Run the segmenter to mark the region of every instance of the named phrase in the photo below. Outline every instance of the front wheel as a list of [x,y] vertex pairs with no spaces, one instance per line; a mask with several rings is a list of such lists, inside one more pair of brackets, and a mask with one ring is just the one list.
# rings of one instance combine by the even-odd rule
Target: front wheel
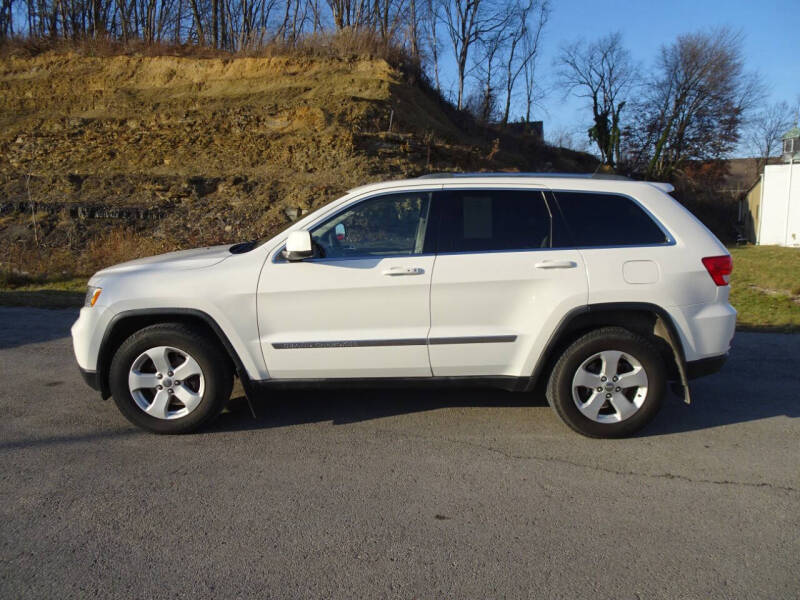
[[109,383],[115,403],[126,418],[139,427],[157,433],[182,433],[193,431],[219,414],[230,396],[232,387],[232,370],[228,358],[209,340],[183,324],[166,323],[150,326],[138,331],[125,340],[114,355],[109,372]]
[[575,431],[590,437],[621,437],[632,434],[648,423],[659,410],[666,388],[666,374],[663,360],[658,351],[647,338],[619,327],[607,327],[585,334],[566,349],[556,364],[550,378],[547,390],[548,402],[562,420]]

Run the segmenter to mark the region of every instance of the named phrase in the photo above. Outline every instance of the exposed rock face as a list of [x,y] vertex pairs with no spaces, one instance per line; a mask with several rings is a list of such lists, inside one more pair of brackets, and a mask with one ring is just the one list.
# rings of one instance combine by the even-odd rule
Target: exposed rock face
[[[512,151],[492,151],[490,140],[462,133],[434,97],[408,83],[383,60],[332,60],[288,58],[205,59],[169,57],[90,57],[49,53],[31,58],[8,57],[0,63],[0,270],[53,268],[53,257],[63,256],[64,268],[93,270],[112,258],[99,255],[100,265],[83,259],[89,243],[120,228],[145,241],[129,245],[133,253],[242,240],[269,234],[358,184],[440,170],[517,168],[530,170],[552,159],[540,145],[511,144]],[[579,170],[586,157],[559,155],[556,169]],[[43,251],[50,262],[36,263]],[[386,132],[392,112],[393,132]],[[35,236],[23,235],[27,227]],[[157,247],[147,241],[160,240]]]

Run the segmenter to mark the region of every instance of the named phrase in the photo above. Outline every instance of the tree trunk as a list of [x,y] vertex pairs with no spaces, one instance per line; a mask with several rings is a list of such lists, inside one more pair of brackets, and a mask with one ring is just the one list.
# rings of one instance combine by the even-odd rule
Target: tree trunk
[[205,39],[203,27],[200,15],[197,4],[197,0],[190,0],[190,2],[194,18],[197,31],[198,39],[198,44],[204,47],[205,43]]
[[218,20],[219,6],[219,0],[212,0],[212,36],[213,46],[215,49],[219,47],[219,25]]
[[416,10],[416,0],[410,0],[409,9],[409,18],[410,20],[409,35],[411,47],[411,54],[413,59],[418,62],[419,60],[418,33]]

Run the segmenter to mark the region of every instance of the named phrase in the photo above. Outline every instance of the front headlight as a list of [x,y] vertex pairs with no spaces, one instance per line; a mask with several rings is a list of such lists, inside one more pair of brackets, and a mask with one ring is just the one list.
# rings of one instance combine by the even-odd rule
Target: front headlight
[[102,291],[101,287],[88,286],[87,293],[86,292],[84,307],[93,307],[97,301]]

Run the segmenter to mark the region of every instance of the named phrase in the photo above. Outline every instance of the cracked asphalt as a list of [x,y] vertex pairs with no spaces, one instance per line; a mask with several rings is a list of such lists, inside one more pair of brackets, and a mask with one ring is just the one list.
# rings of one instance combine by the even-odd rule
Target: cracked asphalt
[[499,391],[378,391],[278,393],[255,403],[255,420],[240,396],[210,429],[191,436],[161,437],[139,432],[83,384],[73,360],[67,331],[77,312],[0,308],[0,597],[273,598],[796,598],[800,596],[800,383],[797,368],[799,335],[737,333],[730,361],[721,373],[694,383],[692,407],[671,398],[653,424],[634,439],[609,441],[584,439],[560,424],[540,395],[517,395]]

